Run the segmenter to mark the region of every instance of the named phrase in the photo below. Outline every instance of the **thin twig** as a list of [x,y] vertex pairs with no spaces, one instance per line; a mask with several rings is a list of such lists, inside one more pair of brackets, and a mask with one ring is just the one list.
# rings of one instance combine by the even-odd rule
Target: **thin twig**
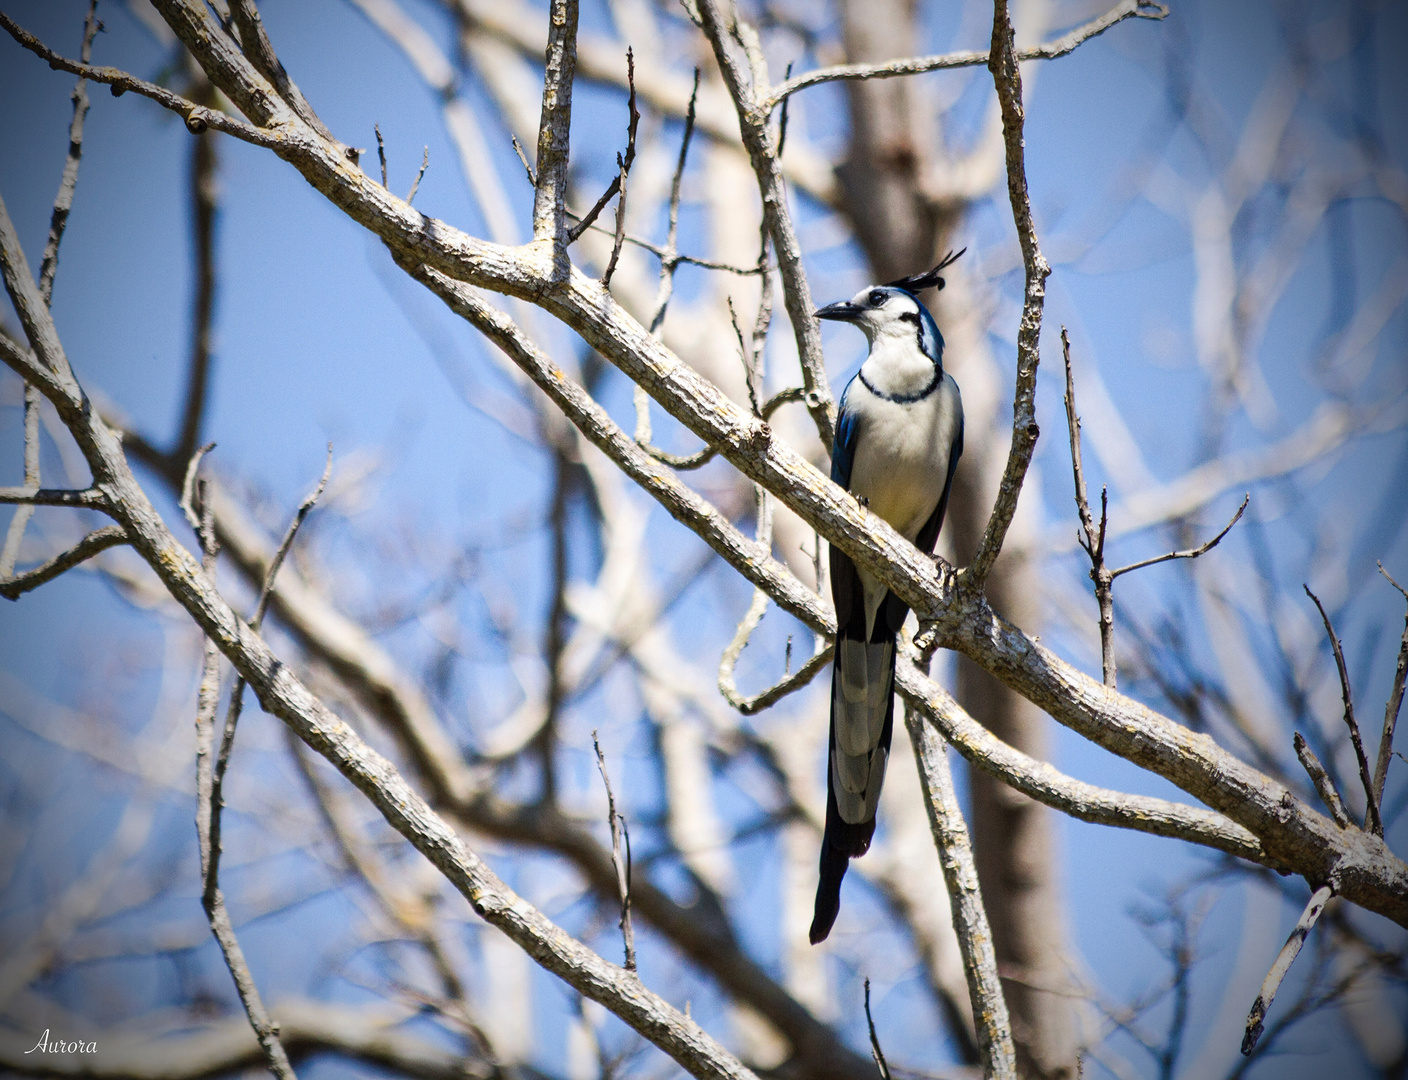
[[420,185],[422,179],[428,167],[429,160],[428,145],[426,145],[423,152],[423,159],[420,168],[410,189],[406,200],[408,205],[412,203]]
[[592,739],[599,769],[605,787],[608,800],[608,812],[612,844],[612,856],[617,875],[621,906],[621,915],[619,925],[623,935],[626,972],[636,972],[636,962],[633,931],[631,919],[629,842],[627,838],[627,849],[624,859],[622,851],[622,835],[625,825],[624,818],[617,811],[613,793],[596,729],[592,731]]
[[[247,684],[242,676],[237,676],[231,691],[218,754],[213,769],[214,812],[211,823],[213,873],[207,884],[215,880],[221,851],[220,842],[223,781],[227,770],[242,709],[243,694]],[[325,488],[332,465],[332,447],[330,443],[325,469],[316,488],[301,502],[265,573],[256,605],[249,621],[249,628],[257,634],[267,611],[275,580],[301,526]]]
[[0,26],[23,47],[45,60],[53,68],[85,77],[90,81],[110,86],[115,97],[132,90],[184,118],[187,128],[195,133],[214,128],[266,149],[278,149],[283,145],[278,136],[220,110],[203,106],[154,83],[139,78],[117,68],[91,65],[67,59],[49,48],[0,10]]
[[[763,104],[768,112],[798,91],[826,82],[841,80],[859,80],[905,76],[943,69],[987,65],[990,52],[967,51],[956,53],[894,60],[879,64],[859,64],[837,65],[819,69],[786,81],[775,88]],[[1125,0],[1105,14],[1048,43],[1016,52],[1017,60],[1052,59],[1068,54],[1081,44],[1129,17],[1163,19],[1169,10],[1162,5],[1144,0]]]
[[[776,155],[780,163],[783,156],[788,128],[789,112],[789,101],[785,98],[782,103],[782,109],[779,119],[779,124]],[[793,63],[789,62],[784,74],[784,85],[791,77]]]
[[[72,92],[73,112],[69,130],[69,144],[59,187],[53,202],[49,232],[42,258],[38,286],[43,303],[48,307],[51,303],[60,245],[73,202],[82,152],[84,127],[89,105],[86,79],[80,76]],[[39,429],[41,393],[37,387],[26,380],[24,387],[24,479],[26,488],[38,488],[41,482]],[[34,504],[20,504],[11,519],[0,554],[0,579],[10,579],[16,564],[24,534],[34,512]],[[90,0],[81,46],[81,57],[84,64],[90,62],[93,39],[102,26],[95,16],[97,0]]]
[[672,180],[668,211],[668,222],[666,243],[661,254],[660,282],[649,328],[652,334],[659,337],[668,305],[673,293],[674,272],[677,266],[679,213],[682,193],[682,181],[694,129],[701,70],[695,66],[693,85],[686,113],[681,144]]
[[[659,285],[649,330],[658,341],[663,338],[663,324],[674,289],[674,275],[680,261],[678,257],[678,228],[683,176],[694,129],[701,70],[696,66],[694,70],[693,86],[686,113],[682,140],[671,185],[666,243],[658,253],[660,257]],[[633,402],[636,414],[635,442],[652,455],[676,468],[694,468],[703,464],[713,456],[714,449],[707,446],[697,454],[688,456],[672,455],[653,446],[648,392],[640,384],[633,388]]]
[[1296,732],[1293,738],[1293,745],[1298,758],[1312,781],[1322,801],[1330,811],[1332,817],[1341,828],[1349,828],[1352,821],[1335,787],[1332,779],[1301,734]]
[[1313,893],[1298,922],[1280,951],[1265,979],[1248,1015],[1241,1051],[1244,1056],[1251,1054],[1264,1030],[1263,1021],[1273,1002],[1282,980],[1301,950],[1307,936],[1316,923],[1334,891],[1330,885],[1323,885]]
[[1249,504],[1250,496],[1247,492],[1242,503],[1226,526],[1213,538],[1196,548],[1180,551],[1175,551],[1134,563],[1111,572],[1111,577],[1115,578],[1129,572],[1175,559],[1186,559],[1197,558],[1214,548],[1240,519]]
[[[1392,688],[1386,704],[1384,724],[1373,779],[1373,802],[1381,807],[1396,723],[1408,681],[1408,613],[1406,613],[1404,630],[1397,660]],[[1408,601],[1408,592],[1391,577],[1380,562],[1377,569]]]
[[[636,137],[640,114],[637,104],[635,81],[635,68],[633,50],[628,46],[627,50],[628,96],[628,116],[627,143],[624,158],[617,154],[618,172],[596,203],[567,233],[567,243],[572,244],[593,224],[613,196],[624,189],[626,178],[633,164],[636,151]],[[622,229],[618,221],[617,232]],[[621,215],[618,203],[618,220]]]
[[0,595],[10,600],[16,600],[23,593],[34,589],[56,578],[65,572],[108,548],[130,542],[126,529],[119,525],[111,525],[99,529],[87,535],[75,546],[32,569],[0,580]]
[[1377,836],[1383,836],[1383,828],[1359,728],[1354,715],[1349,677],[1340,642],[1334,631],[1329,617],[1317,596],[1309,590],[1308,585],[1302,585],[1305,591],[1315,604],[1321,616],[1332,647],[1341,685],[1345,722],[1350,734],[1366,796],[1366,827]]
[[1089,557],[1091,564],[1089,573],[1094,585],[1098,605],[1103,681],[1105,685],[1114,688],[1117,684],[1117,673],[1113,647],[1113,609],[1112,588],[1113,576],[1104,562],[1104,551],[1107,521],[1107,491],[1102,487],[1102,509],[1100,529],[1096,532],[1089,503],[1081,449],[1081,421],[1076,411],[1069,337],[1064,324],[1061,333],[1066,387],[1064,399],[1073,469],[1075,495],[1083,536],[1078,535],[1078,541]]
[[[59,189],[54,201],[48,237],[42,258],[38,285],[41,295],[46,305],[51,303],[60,245],[72,206],[82,154],[85,122],[90,105],[86,79],[81,74],[72,92],[73,112],[69,130],[69,145]],[[90,0],[88,11],[85,21],[80,56],[82,65],[90,64],[93,40],[104,25],[96,18],[97,0]]]
[[[202,878],[202,905],[271,1072],[281,1080],[295,1080],[295,1074],[279,1036],[279,1029],[267,1013],[232,924],[219,881],[221,791],[211,760],[214,737],[214,724],[219,695],[220,653],[213,639],[206,634],[196,724],[197,790],[197,825]],[[199,486],[200,517],[198,531],[202,552],[202,573],[212,582],[218,546],[215,536],[213,511],[204,481]]]
[[215,448],[216,443],[210,442],[196,449],[189,459],[183,478],[180,494],[179,505],[192,528],[199,536],[202,526],[202,521],[197,511],[194,500],[195,494],[195,480],[201,461],[205,455]]
[[524,169],[531,186],[536,188],[537,184],[537,180],[533,170],[527,159],[522,147],[515,135],[511,135],[511,141],[514,149]]
[[864,1005],[873,1057],[879,1070],[882,1080],[891,1080],[891,1073],[880,1045],[871,1010],[870,1001],[870,981],[867,976],[864,981]]
[[384,188],[389,188],[387,159],[385,149],[383,137],[378,124],[374,124],[374,129],[376,140],[382,180],[382,184]]

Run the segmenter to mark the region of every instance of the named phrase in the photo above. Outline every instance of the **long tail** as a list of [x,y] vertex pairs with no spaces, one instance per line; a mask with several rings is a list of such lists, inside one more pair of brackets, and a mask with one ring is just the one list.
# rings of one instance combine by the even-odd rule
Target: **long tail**
[[839,911],[841,884],[850,860],[867,852],[875,830],[875,816],[891,744],[894,705],[895,635],[881,619],[868,642],[849,627],[838,634],[833,673],[828,759],[827,809],[820,858],[820,875],[809,939],[813,945],[827,938]]

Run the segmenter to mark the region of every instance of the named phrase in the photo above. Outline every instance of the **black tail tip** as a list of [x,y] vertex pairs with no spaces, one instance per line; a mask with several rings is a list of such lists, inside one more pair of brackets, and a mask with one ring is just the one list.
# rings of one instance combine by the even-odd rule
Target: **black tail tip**
[[810,944],[815,945],[827,938],[839,913],[841,884],[849,864],[849,856],[823,839],[820,863],[820,872],[814,910],[814,918],[809,931]]

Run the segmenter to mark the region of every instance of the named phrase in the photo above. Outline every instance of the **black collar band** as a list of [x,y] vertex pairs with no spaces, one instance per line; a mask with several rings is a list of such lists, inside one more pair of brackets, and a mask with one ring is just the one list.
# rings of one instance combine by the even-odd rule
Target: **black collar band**
[[861,382],[870,393],[884,400],[899,404],[909,404],[918,402],[928,397],[936,390],[943,378],[943,373],[941,367],[935,364],[933,377],[928,385],[918,392],[911,394],[893,394],[881,391],[868,380],[862,371],[858,373]]

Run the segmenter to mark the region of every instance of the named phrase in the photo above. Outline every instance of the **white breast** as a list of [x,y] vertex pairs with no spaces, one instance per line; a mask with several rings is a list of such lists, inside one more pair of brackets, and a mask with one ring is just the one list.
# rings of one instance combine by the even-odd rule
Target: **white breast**
[[957,385],[946,373],[936,391],[914,403],[897,403],[871,393],[858,379],[851,389],[847,407],[856,410],[860,426],[852,468],[850,491],[868,501],[869,508],[912,542],[937,505],[947,477],[950,450],[957,432],[961,409]]

